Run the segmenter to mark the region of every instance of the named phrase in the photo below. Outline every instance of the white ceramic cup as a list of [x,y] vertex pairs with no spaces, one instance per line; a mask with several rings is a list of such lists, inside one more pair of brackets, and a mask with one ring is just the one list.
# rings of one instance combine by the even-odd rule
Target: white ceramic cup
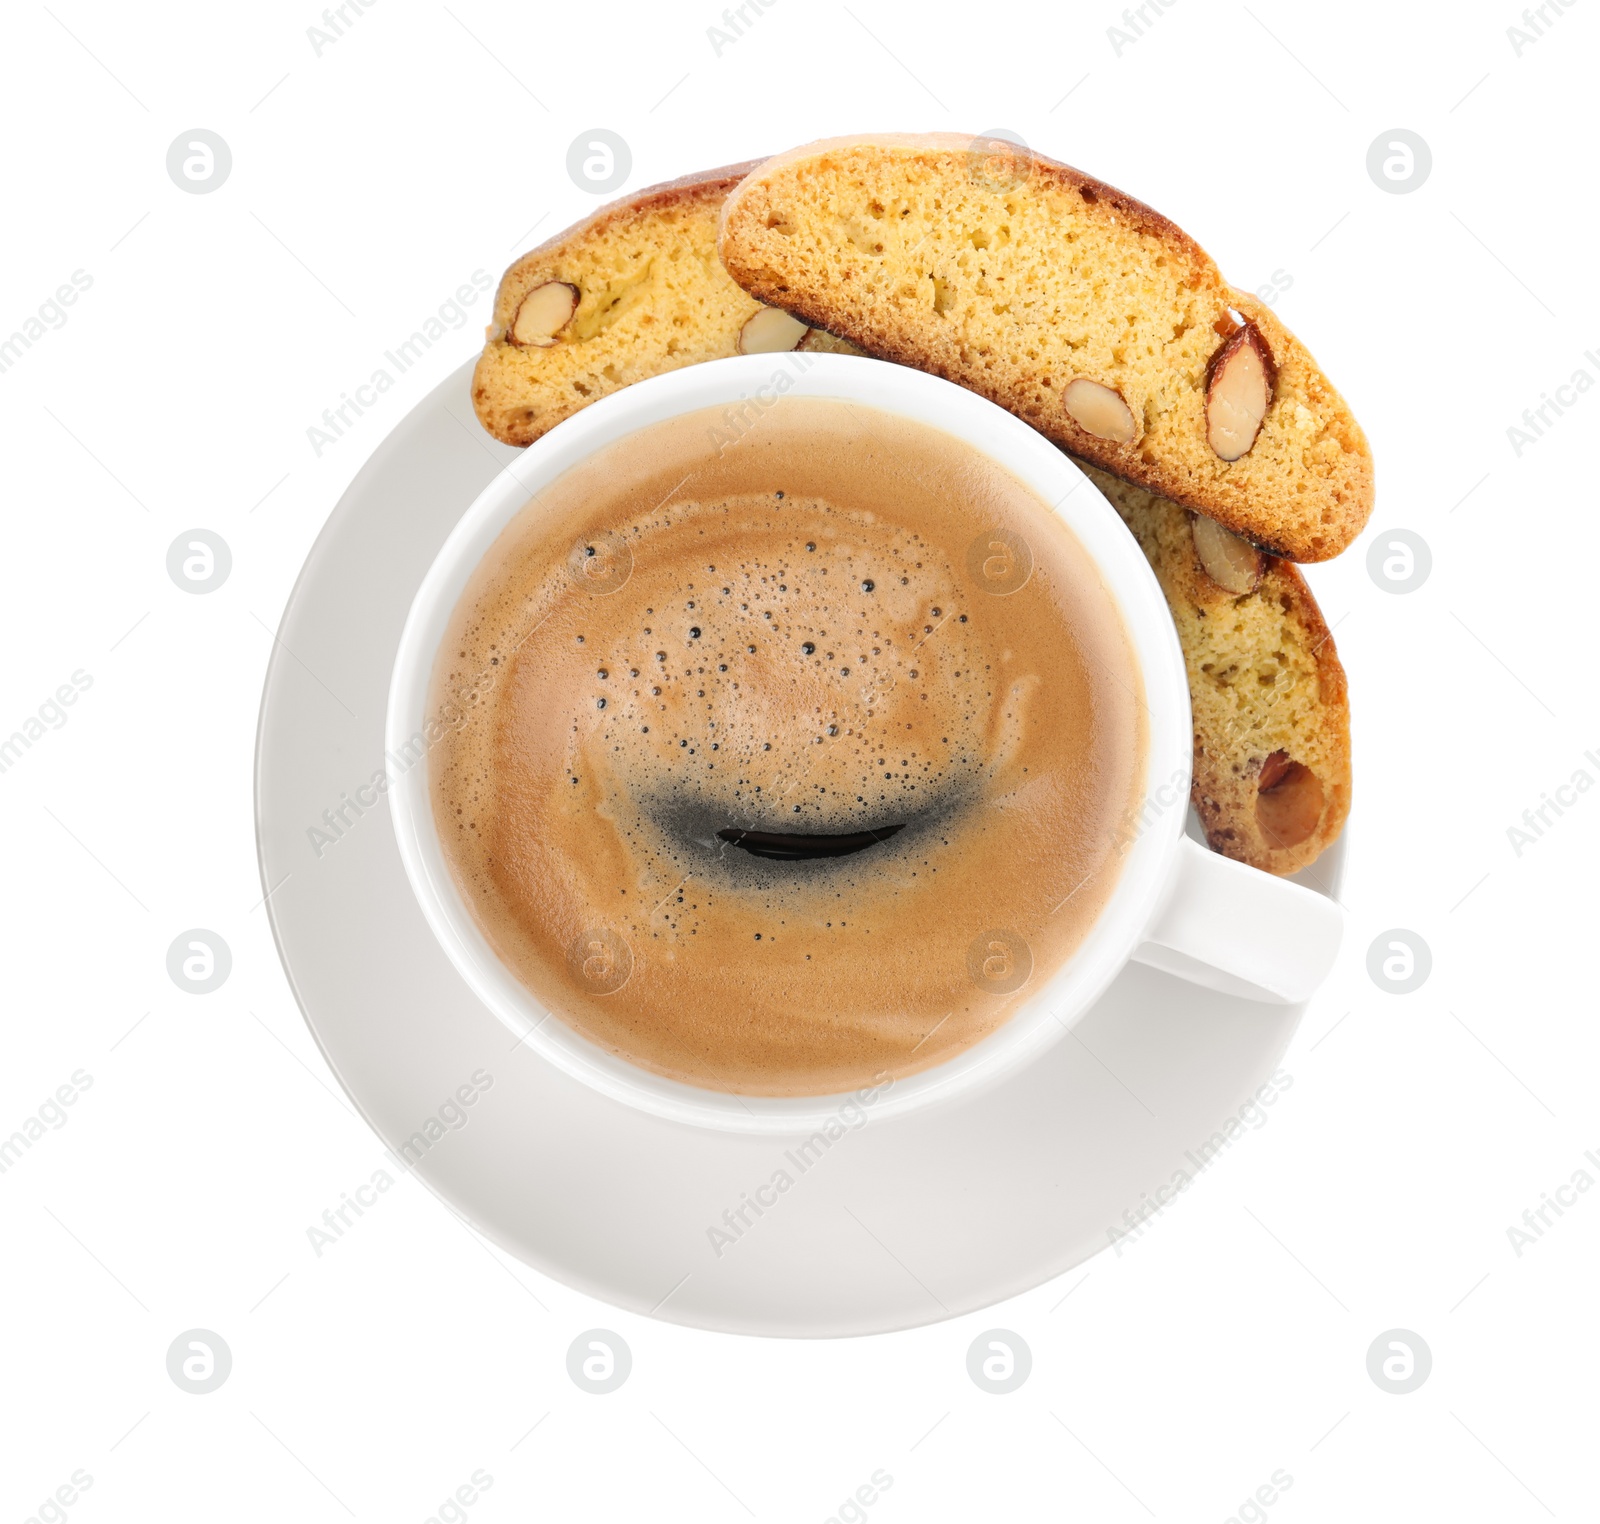
[[402,862],[428,924],[469,986],[522,1041],[567,1073],[618,1101],[682,1123],[744,1133],[807,1133],[826,1125],[853,1097],[756,1098],[691,1086],[660,1077],[600,1048],[543,1006],[494,953],[453,880],[436,831],[427,779],[430,680],[440,642],[475,569],[534,493],[589,456],[644,427],[696,410],[730,407],[750,418],[785,395],[844,399],[938,428],[1000,463],[1055,509],[1088,552],[1119,608],[1143,678],[1150,724],[1142,811],[1110,900],[1076,951],[996,1032],[935,1067],[873,1090],[874,1118],[922,1110],[1010,1075],[1063,1036],[1131,959],[1204,986],[1257,1000],[1289,1005],[1307,999],[1331,967],[1343,929],[1341,911],[1326,897],[1209,853],[1184,834],[1192,758],[1191,716],[1185,671],[1171,616],[1146,559],[1114,510],[1070,459],[1026,424],[974,393],[912,369],[854,357],[796,354],[741,356],[689,367],[628,387],[588,407],[538,440],[481,493],[450,535],[421,584],[402,633],[391,684],[385,736],[390,772],[388,795]]

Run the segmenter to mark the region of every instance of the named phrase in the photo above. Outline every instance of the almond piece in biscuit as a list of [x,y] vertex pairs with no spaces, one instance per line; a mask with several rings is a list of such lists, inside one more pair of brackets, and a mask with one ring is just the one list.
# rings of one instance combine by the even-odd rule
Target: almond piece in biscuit
[[509,333],[510,341],[521,346],[548,347],[556,342],[555,336],[568,324],[578,305],[581,294],[576,286],[563,281],[548,281],[536,287],[523,298],[516,311]]
[[1255,324],[1247,321],[1222,343],[1208,367],[1206,402],[1207,439],[1219,459],[1230,462],[1240,458],[1251,450],[1272,401],[1275,366],[1272,355]]
[[1078,426],[1095,437],[1121,444],[1131,443],[1137,436],[1137,426],[1133,415],[1119,392],[1098,382],[1084,378],[1077,378],[1068,383],[1063,394],[1063,404],[1067,412]]
[[798,347],[809,331],[805,325],[779,308],[761,307],[741,327],[738,342],[739,351],[744,354],[775,353],[791,351]]
[[1320,778],[1311,770],[1281,750],[1269,755],[1264,761],[1257,779],[1256,822],[1263,838],[1275,848],[1294,848],[1307,840],[1319,825],[1325,805],[1325,798]]
[[1263,566],[1261,553],[1246,541],[1203,516],[1195,516],[1193,522],[1194,547],[1202,569],[1223,590],[1236,595],[1251,593],[1260,581]]

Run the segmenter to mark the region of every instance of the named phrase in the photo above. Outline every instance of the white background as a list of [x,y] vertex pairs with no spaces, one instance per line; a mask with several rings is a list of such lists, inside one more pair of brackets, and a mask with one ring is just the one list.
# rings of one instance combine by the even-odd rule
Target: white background
[[[1600,381],[1600,314],[1593,294],[1596,12],[1545,6],[1544,39],[1514,46],[1514,6],[1177,2],[1117,49],[1113,5],[943,6],[900,0],[779,0],[717,55],[712,1],[570,7],[379,0],[317,54],[308,4],[124,6],[65,0],[8,11],[0,335],[22,325],[78,269],[93,285],[0,379],[5,528],[0,736],[20,727],[79,669],[93,685],[1,778],[6,952],[0,1136],[21,1125],[78,1069],[93,1083],[0,1180],[0,1521],[26,1519],[79,1469],[93,1484],[51,1520],[425,1520],[479,1469],[493,1484],[448,1517],[826,1521],[877,1470],[894,1482],[862,1516],[883,1523],[987,1517],[1209,1520],[1594,1518],[1597,1191],[1584,1195],[1519,1257],[1506,1232],[1600,1150],[1593,956],[1598,790],[1517,855],[1506,830],[1600,751],[1594,668],[1595,392],[1518,456],[1506,429],[1581,366]],[[593,208],[565,172],[567,145],[593,126],[620,132],[634,153],[627,189],[842,130],[1003,128],[1152,202],[1199,238],[1238,286],[1278,285],[1277,310],[1315,352],[1365,423],[1379,467],[1374,525],[1349,555],[1311,572],[1351,677],[1357,763],[1343,960],[1288,1053],[1293,1092],[1132,1247],[979,1316],[887,1337],[811,1344],[713,1336],[617,1313],[478,1244],[408,1178],[332,1252],[314,1256],[305,1230],[371,1169],[377,1142],[343,1104],[288,992],[260,903],[250,803],[252,737],[272,633],[309,544],[357,468],[399,418],[479,345],[482,305],[319,459],[306,430],[460,286]],[[204,998],[178,992],[164,968],[168,943],[195,925],[220,931],[235,955],[229,982]],[[634,1374],[609,1397],[579,1392],[563,1363],[573,1336],[600,1324],[628,1339]],[[967,1344],[995,1325],[1027,1339],[1034,1372],[1011,1396],[982,1393],[966,1375]],[[195,1326],[223,1334],[235,1369],[212,1396],[180,1392],[165,1372],[167,1345]],[[167,577],[167,545],[198,525],[228,541],[234,569],[219,592],[196,598]],[[1365,973],[1367,946],[1395,926],[1427,940],[1434,970],[1416,994],[1383,994]],[[196,126],[228,141],[234,169],[214,194],[182,194],[164,168],[169,143]],[[1432,1347],[1432,1377],[1410,1396],[1378,1390],[1364,1364],[1375,1336],[1412,1328]],[[1368,145],[1395,126],[1422,134],[1434,168],[1414,193],[1384,194],[1366,173]],[[1434,558],[1426,584],[1397,597],[1368,575],[1366,548],[1395,526],[1421,534]],[[1279,1470],[1293,1478],[1270,1506],[1239,1507]]]

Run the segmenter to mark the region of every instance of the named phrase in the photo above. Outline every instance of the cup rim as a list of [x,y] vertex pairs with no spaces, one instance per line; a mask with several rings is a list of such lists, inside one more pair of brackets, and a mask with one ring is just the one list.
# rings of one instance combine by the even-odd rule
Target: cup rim
[[[1136,540],[1079,465],[1027,424],[978,394],[922,372],[858,356],[794,353],[731,357],[687,367],[622,388],[565,420],[530,446],[482,491],[448,535],[417,590],[402,630],[390,684],[384,732],[388,800],[403,869],[427,924],[466,983],[514,1035],[569,1075],[615,1100],[669,1120],[726,1132],[772,1135],[803,1134],[827,1127],[851,1107],[869,1107],[872,1119],[907,1115],[1000,1081],[1065,1036],[1127,962],[1170,891],[1186,814],[1192,758],[1189,698],[1184,662],[1164,596]],[[541,488],[598,451],[647,426],[718,405],[770,405],[782,395],[840,399],[939,428],[1008,469],[1058,514],[1082,544],[1120,615],[1144,682],[1148,727],[1144,777],[1135,797],[1149,802],[1161,788],[1176,795],[1149,820],[1148,802],[1105,907],[1075,951],[1003,1025],[957,1055],[917,1074],[853,1092],[821,1096],[759,1097],[705,1089],[660,1076],[604,1050],[543,1006],[495,954],[454,882],[437,836],[428,785],[428,693],[438,647],[472,576],[504,529]]]

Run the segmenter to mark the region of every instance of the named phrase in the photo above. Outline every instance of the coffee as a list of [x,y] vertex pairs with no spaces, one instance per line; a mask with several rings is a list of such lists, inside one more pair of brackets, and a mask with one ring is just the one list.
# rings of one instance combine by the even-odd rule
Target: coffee
[[1071,957],[1117,882],[1123,831],[1143,781],[1146,734],[1140,675],[1116,605],[1077,539],[1026,486],[971,447],[937,430],[846,402],[782,397],[733,438],[720,414],[696,413],[644,429],[566,473],[519,513],[484,560],[456,611],[433,674],[430,712],[447,718],[430,761],[430,793],[444,851],[460,890],[495,952],[549,1010],[607,1050],[688,1085],[769,1097],[836,1093],[926,1069],[979,1042]]

